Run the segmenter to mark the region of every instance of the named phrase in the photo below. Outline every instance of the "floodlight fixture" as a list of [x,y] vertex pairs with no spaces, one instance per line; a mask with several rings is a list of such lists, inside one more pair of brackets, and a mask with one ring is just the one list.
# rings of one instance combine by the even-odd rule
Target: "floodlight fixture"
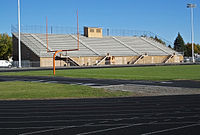
[[187,4],[187,8],[195,8],[196,6],[196,4]]

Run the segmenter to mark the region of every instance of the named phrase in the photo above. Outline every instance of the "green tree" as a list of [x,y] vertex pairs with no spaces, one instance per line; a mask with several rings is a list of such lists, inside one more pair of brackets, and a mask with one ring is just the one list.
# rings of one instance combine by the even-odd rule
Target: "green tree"
[[156,35],[154,38],[154,40],[155,40],[160,43],[164,45],[165,45],[167,44],[163,41],[161,40],[163,39],[159,39]]
[[179,52],[184,52],[185,54],[186,48],[185,43],[181,35],[180,34],[179,32],[178,35],[174,42],[174,50],[178,51]]
[[[192,44],[191,43],[187,43],[186,46],[185,56],[189,56],[188,57],[192,55]],[[198,44],[194,44],[194,53],[196,53],[200,54],[200,46]]]
[[12,39],[9,35],[4,33],[5,34],[0,34],[0,59],[8,60],[11,56],[12,54]]
[[198,50],[198,51],[200,55],[200,45],[198,43],[196,46]]
[[168,45],[169,48],[172,48],[171,45]]

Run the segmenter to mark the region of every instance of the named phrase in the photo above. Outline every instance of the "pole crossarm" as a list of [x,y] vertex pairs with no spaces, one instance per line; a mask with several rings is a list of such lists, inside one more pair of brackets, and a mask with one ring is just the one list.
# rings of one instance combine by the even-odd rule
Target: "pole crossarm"
[[76,49],[64,50],[50,51],[48,52],[54,52],[53,59],[53,73],[55,76],[55,62],[56,54],[60,52],[74,51],[78,51],[79,49],[78,48]]

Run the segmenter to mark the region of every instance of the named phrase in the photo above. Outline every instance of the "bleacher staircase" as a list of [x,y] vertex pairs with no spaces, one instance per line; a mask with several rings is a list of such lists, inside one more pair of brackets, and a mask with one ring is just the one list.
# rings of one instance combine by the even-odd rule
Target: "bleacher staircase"
[[104,61],[105,61],[108,56],[104,56],[100,61],[97,61],[99,62],[94,65],[99,65]]
[[145,57],[147,55],[141,55],[136,58],[138,59],[136,59],[129,63],[132,64],[137,64],[137,62]]
[[168,61],[174,57],[174,55],[171,55],[167,56],[167,57],[163,62],[163,63],[167,63]]

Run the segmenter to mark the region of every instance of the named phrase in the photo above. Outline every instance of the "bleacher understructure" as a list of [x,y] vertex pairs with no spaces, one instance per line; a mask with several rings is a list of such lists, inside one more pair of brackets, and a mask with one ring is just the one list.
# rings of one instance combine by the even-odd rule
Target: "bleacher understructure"
[[[131,36],[127,37],[117,36],[107,36],[100,38],[91,38],[81,35],[79,37],[80,49],[79,51],[63,52],[58,54],[56,58],[56,66],[83,66],[102,65],[135,64],[141,64],[164,63],[179,63],[183,60],[183,56],[179,54],[175,51],[158,42],[151,38],[145,37],[137,37]],[[21,33],[22,53],[22,60],[37,61],[40,63],[38,66],[43,67],[49,67],[53,65],[53,53],[47,51],[46,34]],[[48,34],[48,49],[51,51],[60,50],[73,49],[77,48],[77,35],[69,34]],[[13,32],[13,55],[14,61],[18,61],[18,34]]]

